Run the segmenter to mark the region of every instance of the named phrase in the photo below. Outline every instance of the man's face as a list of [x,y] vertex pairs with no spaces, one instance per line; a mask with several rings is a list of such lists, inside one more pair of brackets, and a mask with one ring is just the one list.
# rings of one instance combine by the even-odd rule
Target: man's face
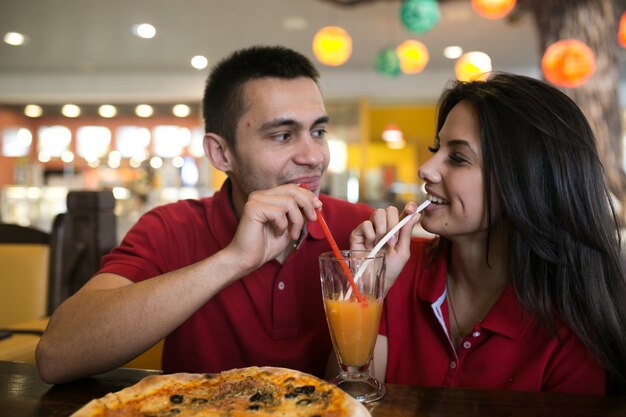
[[244,96],[245,110],[237,125],[234,149],[231,149],[231,164],[229,173],[233,186],[233,201],[238,212],[251,192],[290,183],[299,183],[318,194],[322,176],[329,164],[329,150],[325,135],[328,122],[328,118],[319,88],[313,80],[303,77],[294,79],[263,78],[249,81],[244,85]]

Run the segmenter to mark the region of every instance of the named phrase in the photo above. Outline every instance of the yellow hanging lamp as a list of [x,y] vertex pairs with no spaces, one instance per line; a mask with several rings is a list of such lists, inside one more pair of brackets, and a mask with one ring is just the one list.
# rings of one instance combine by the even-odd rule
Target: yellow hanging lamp
[[342,28],[338,26],[327,26],[320,29],[315,35],[313,39],[312,46],[313,52],[317,59],[323,64],[331,66],[339,66],[343,64],[350,58],[352,51],[352,40],[349,34]]
[[461,81],[468,81],[483,80],[487,78],[492,69],[491,58],[486,53],[478,51],[464,53],[456,62],[455,67],[456,78]]
[[429,53],[427,47],[422,43],[416,40],[409,39],[401,43],[396,49],[397,54],[400,61],[400,67],[403,73],[408,74],[416,74],[421,72],[425,68],[429,61]]

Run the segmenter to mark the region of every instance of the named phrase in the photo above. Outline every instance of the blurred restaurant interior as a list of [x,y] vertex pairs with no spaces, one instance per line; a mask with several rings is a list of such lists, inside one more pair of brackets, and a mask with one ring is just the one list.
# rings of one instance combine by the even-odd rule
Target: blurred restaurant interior
[[[50,232],[56,215],[67,211],[67,192],[83,190],[113,190],[118,240],[146,209],[171,201],[210,195],[224,181],[224,174],[213,169],[204,156],[202,146],[203,131],[200,103],[205,78],[213,64],[235,49],[255,44],[279,44],[296,49],[314,60],[321,73],[321,87],[331,119],[329,134],[332,160],[323,190],[339,197],[381,206],[423,198],[416,170],[428,156],[427,147],[433,142],[436,99],[448,81],[460,76],[460,62],[466,52],[482,52],[488,55],[492,68],[542,78],[542,41],[531,1],[520,1],[502,17],[484,16],[470,0],[361,1],[339,0],[182,0],[112,0],[104,3],[91,0],[3,0],[0,4],[0,26],[4,40],[0,45],[0,220]],[[331,34],[330,44],[346,33],[352,43],[338,47],[348,55],[333,62],[314,53],[313,40],[329,25],[344,29]],[[619,77],[620,117],[623,121],[626,78],[624,44],[618,45],[618,19],[609,25],[613,30]],[[427,50],[408,51],[414,67],[397,58],[397,51],[415,41]],[[589,84],[600,74],[589,74]],[[615,10],[618,18],[625,10]]]

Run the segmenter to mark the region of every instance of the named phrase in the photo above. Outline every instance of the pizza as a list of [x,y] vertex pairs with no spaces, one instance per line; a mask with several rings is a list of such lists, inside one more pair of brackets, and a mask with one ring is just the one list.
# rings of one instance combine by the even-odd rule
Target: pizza
[[285,368],[267,367],[250,367],[225,371],[218,374],[204,374],[182,373],[148,376],[137,383],[122,390],[91,401],[74,413],[71,417],[148,416],[161,417],[170,416],[243,417],[247,416],[264,417],[292,416],[315,417],[371,417],[369,411],[360,403],[336,386],[309,374]]

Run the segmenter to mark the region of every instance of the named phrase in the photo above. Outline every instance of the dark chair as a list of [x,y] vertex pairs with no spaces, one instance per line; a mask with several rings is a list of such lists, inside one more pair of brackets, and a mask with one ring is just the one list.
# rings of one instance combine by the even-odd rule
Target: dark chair
[[54,220],[51,234],[50,277],[48,296],[48,315],[52,313],[62,302],[81,288],[99,268],[101,257],[110,251],[115,245],[117,241],[116,232],[116,218],[113,212],[115,205],[115,200],[111,191],[70,191],[67,196],[67,212],[57,215]]

